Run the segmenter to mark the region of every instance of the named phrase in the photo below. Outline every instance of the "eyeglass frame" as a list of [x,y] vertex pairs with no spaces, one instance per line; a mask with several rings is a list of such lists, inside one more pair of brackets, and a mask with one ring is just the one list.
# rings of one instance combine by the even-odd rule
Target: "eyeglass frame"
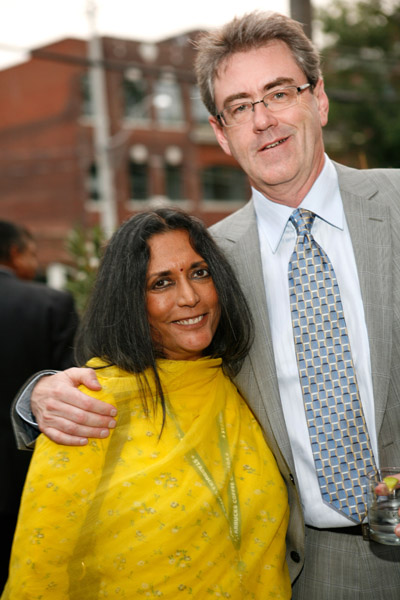
[[[256,104],[263,103],[266,109],[269,105],[264,102],[264,99],[271,94],[284,90],[288,88],[295,88],[297,92],[296,101],[297,103],[297,99],[302,92],[311,87],[312,90],[314,84],[308,82],[299,86],[292,85],[284,86],[273,91],[271,91],[265,94],[262,99],[254,102],[247,100],[243,102],[243,104],[252,104],[251,112],[255,113],[254,112],[254,107]],[[219,113],[215,115],[216,120],[217,119],[221,126],[226,127],[233,127],[242,125],[250,121],[252,116],[247,120],[240,123],[236,123],[229,125],[227,124],[223,113],[226,109],[230,108],[236,104],[232,104],[224,109]],[[284,110],[295,105],[291,105],[272,111],[273,112],[279,112],[280,110]],[[241,104],[239,101],[237,104],[239,105]]]

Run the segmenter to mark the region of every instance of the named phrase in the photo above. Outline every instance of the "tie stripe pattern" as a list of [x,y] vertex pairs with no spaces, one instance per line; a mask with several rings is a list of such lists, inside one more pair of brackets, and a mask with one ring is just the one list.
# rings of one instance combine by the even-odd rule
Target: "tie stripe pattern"
[[312,236],[311,229],[315,215],[305,209],[296,209],[290,218],[297,231],[296,245],[289,264],[289,290],[294,340],[300,380],[313,455],[322,497],[325,502],[354,521],[359,523],[365,515],[365,474],[375,467],[367,428],[360,399],[338,284],[333,267],[328,257]]

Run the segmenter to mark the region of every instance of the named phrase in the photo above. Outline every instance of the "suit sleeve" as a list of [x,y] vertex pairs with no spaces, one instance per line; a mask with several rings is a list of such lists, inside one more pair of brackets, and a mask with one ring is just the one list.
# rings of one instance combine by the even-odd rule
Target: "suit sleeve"
[[35,423],[35,420],[30,408],[30,399],[34,387],[41,377],[54,374],[57,371],[42,371],[33,375],[24,385],[19,391],[13,401],[11,408],[11,421],[18,450],[33,450],[36,440],[40,433],[38,427]]

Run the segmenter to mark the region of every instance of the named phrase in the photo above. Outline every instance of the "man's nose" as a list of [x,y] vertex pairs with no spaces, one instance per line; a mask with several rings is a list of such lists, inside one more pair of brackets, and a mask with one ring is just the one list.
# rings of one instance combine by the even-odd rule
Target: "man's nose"
[[253,106],[253,127],[255,131],[258,131],[266,129],[271,126],[276,125],[278,122],[277,118],[273,112],[266,106],[262,100],[257,102]]

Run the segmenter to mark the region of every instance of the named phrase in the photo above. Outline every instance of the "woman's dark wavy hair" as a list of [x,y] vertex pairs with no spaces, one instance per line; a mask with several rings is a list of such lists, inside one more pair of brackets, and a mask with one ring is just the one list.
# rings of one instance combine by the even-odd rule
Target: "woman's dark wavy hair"
[[154,346],[146,308],[146,281],[150,252],[148,241],[154,235],[177,230],[187,230],[192,247],[207,263],[219,298],[221,317],[211,344],[203,352],[204,356],[220,357],[225,374],[231,377],[237,374],[250,348],[253,337],[253,328],[249,308],[235,275],[226,258],[200,220],[180,210],[167,208],[138,213],[125,222],[113,235],[105,251],[91,295],[77,335],[76,352],[77,364],[84,365],[91,357],[100,357],[108,363],[129,372],[139,374],[149,367],[153,371],[156,383],[157,395],[165,412],[163,392],[158,374],[156,359],[164,356],[158,345]]

